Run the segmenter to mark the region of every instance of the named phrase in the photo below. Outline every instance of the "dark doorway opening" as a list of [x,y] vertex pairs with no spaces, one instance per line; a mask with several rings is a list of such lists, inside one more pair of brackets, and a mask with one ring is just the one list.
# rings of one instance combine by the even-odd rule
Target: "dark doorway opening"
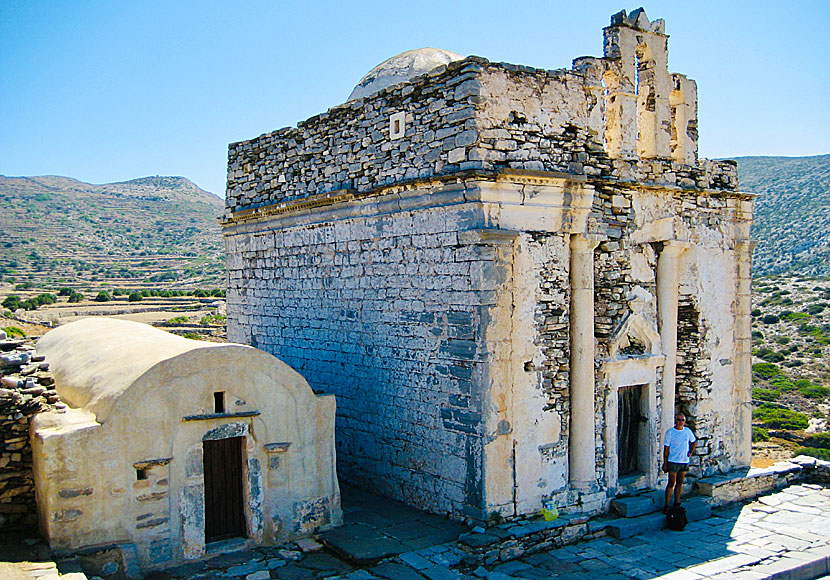
[[618,391],[618,437],[617,441],[619,473],[620,477],[634,474],[640,471],[639,466],[641,439],[641,425],[645,422],[641,410],[643,385],[630,386],[620,387]]
[[244,500],[243,489],[243,436],[224,439],[203,441],[203,456],[205,487],[205,539],[206,543],[247,535],[243,504]]

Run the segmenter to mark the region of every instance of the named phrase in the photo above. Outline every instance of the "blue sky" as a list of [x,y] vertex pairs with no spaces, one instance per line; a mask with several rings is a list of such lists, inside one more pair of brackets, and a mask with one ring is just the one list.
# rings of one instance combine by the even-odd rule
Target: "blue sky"
[[[602,29],[614,12],[639,6],[599,0],[588,2],[521,1],[301,2],[271,0],[193,1],[1,0],[0,5],[0,175],[65,175],[96,184],[152,175],[182,175],[220,196],[224,193],[227,144],[296,123],[344,101],[359,79],[378,63],[405,50],[432,46],[491,59],[549,69],[569,67],[574,56],[602,54]],[[830,153],[830,66],[829,1],[700,1],[651,2],[644,5],[650,18],[664,18],[669,36],[670,70],[687,74],[699,84],[701,155],[711,157],[754,155],[812,155]]]

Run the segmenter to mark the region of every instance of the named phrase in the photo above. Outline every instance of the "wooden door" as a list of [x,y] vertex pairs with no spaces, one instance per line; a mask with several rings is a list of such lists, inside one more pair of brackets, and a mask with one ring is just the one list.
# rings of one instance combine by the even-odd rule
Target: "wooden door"
[[205,539],[206,543],[233,537],[246,536],[246,530],[243,505],[243,456],[242,449],[244,437],[235,437],[224,439],[203,441],[203,448],[205,491]]
[[642,422],[641,407],[641,399],[642,385],[620,387],[618,391],[618,454],[619,476],[632,474],[638,471],[638,460],[640,453],[640,430]]

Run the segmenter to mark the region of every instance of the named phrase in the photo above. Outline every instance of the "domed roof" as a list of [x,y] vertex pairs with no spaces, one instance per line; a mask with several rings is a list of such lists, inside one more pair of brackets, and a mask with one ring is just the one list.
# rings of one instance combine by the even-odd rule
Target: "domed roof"
[[435,48],[421,48],[423,49],[410,50],[388,59],[374,68],[362,78],[350,95],[348,100],[369,96],[387,87],[406,81],[430,71],[437,67],[458,60],[463,60],[463,56],[453,52]]

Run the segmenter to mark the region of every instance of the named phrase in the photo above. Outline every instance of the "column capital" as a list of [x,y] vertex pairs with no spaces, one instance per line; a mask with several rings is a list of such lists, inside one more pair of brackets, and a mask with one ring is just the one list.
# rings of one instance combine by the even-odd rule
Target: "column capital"
[[691,242],[671,239],[664,241],[663,248],[660,254],[661,257],[665,255],[668,257],[677,257],[679,256],[693,245]]
[[605,236],[594,234],[572,234],[570,238],[570,248],[572,252],[585,252],[592,251],[601,243],[607,239]]
[[736,249],[743,250],[748,249],[753,252],[758,243],[756,240],[749,238],[744,238],[742,239],[735,239],[735,245]]

